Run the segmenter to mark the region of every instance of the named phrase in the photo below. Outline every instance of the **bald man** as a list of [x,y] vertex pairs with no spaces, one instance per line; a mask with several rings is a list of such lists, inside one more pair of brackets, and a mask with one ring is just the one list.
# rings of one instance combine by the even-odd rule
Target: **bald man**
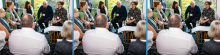
[[[116,30],[118,29],[118,26],[115,24],[118,23],[120,28],[121,26],[122,28],[122,24],[126,19],[128,14],[127,11],[126,7],[123,5],[122,6],[120,0],[119,2],[118,0],[116,4],[118,5],[114,6],[114,7],[111,14],[111,18],[114,20],[111,21],[113,25]],[[114,15],[115,15],[115,16],[114,17]],[[117,34],[117,31],[116,32]]]
[[[192,28],[190,24],[191,23],[192,23],[194,28],[195,26],[196,28],[196,22],[197,24],[201,16],[201,11],[199,6],[194,4],[196,3],[193,1],[191,1],[190,4],[190,6],[188,6],[185,12],[185,17],[186,21],[185,19],[186,27],[187,25],[188,29],[190,29],[190,33]],[[187,16],[189,13],[189,17]]]
[[86,31],[86,33],[84,35],[82,40],[83,44],[83,48],[84,52],[88,55],[115,55],[123,53],[124,49],[124,47],[118,35],[111,32],[107,30],[108,26],[107,18],[103,13],[102,15],[98,15],[95,19],[95,24],[96,28],[95,29]]
[[45,36],[45,35],[39,33],[34,30],[34,25],[35,27],[34,20],[34,19],[32,15],[28,14],[29,15],[24,15],[21,20],[22,21],[21,24],[22,28],[17,30],[14,30],[11,34],[8,41],[9,43],[9,48],[11,53],[15,55],[42,55],[46,54],[50,52],[50,47]]
[[[48,26],[48,22],[52,20],[54,14],[52,6],[48,5],[47,2],[48,1],[43,1],[43,5],[39,8],[37,15],[38,21],[38,23],[41,29],[44,29],[44,27],[42,23],[44,23],[47,28]],[[40,16],[41,13],[41,18]],[[43,31],[42,30],[42,32],[43,32]]]

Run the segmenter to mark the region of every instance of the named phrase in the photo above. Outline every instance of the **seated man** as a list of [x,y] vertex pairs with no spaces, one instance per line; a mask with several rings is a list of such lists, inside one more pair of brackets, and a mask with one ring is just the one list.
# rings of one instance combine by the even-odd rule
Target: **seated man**
[[35,25],[34,22],[34,17],[33,19],[32,15],[28,14],[29,15],[24,15],[21,20],[23,22],[21,23],[22,29],[16,30],[13,31],[10,36],[8,42],[9,40],[9,48],[11,53],[15,55],[41,55],[46,54],[50,52],[50,47],[47,41],[47,40],[44,35],[37,32],[33,29]]
[[98,15],[95,19],[95,24],[96,28],[92,30],[88,30],[83,37],[82,41],[84,50],[85,53],[89,55],[115,55],[123,53],[124,49],[124,46],[123,46],[121,41],[118,35],[111,32],[107,30],[108,26],[107,18],[106,16],[102,14],[103,15]]
[[194,40],[192,35],[189,34],[182,31],[181,29],[182,25],[180,16],[176,14],[177,15],[171,15],[168,22],[169,28],[169,29],[164,30],[160,31],[157,37],[156,41],[156,45],[158,53],[160,53],[162,55],[191,55],[192,52],[193,54],[197,52],[198,49],[196,44]]

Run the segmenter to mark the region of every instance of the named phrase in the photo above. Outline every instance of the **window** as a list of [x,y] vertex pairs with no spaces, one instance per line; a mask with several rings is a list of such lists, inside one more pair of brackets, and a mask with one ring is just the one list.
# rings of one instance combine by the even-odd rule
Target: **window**
[[167,6],[167,10],[165,12],[166,17],[168,18],[170,16],[168,16],[170,12],[170,10],[173,4],[173,1],[177,1],[179,6],[181,6],[179,4],[179,0],[165,0],[165,2]]

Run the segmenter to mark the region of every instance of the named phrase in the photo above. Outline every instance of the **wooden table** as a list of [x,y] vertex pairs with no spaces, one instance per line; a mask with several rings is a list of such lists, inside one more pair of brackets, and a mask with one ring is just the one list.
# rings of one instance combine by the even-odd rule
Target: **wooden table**
[[191,33],[196,32],[197,38],[197,43],[199,44],[203,44],[205,42],[204,39],[208,39],[209,37],[208,36],[208,32],[210,27],[208,26],[198,26],[196,27],[191,30],[193,32]]
[[118,29],[118,33],[121,32],[122,32],[123,36],[123,43],[128,44],[130,44],[131,40],[129,39],[134,39],[134,32],[136,28],[136,26],[124,26]]
[[44,29],[44,33],[49,32],[49,42],[52,44],[56,44],[57,43],[57,39],[61,39],[61,33],[62,27],[60,26],[50,26]]

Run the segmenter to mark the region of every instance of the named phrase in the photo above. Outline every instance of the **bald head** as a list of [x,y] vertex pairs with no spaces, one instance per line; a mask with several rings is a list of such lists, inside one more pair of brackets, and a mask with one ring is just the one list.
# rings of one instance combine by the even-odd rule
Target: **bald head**
[[195,3],[196,2],[192,1],[191,0],[190,5],[193,9],[195,5]]
[[121,6],[121,2],[119,1],[116,2],[118,8],[122,7]]
[[181,23],[181,17],[177,14],[173,14],[175,15],[171,15],[168,22],[169,27],[177,27],[178,28],[182,26]]
[[106,28],[108,25],[107,26],[108,21],[106,20],[108,20],[106,15],[102,14],[100,15],[98,15],[95,19],[95,26],[98,27],[102,27]]
[[34,19],[32,15],[28,14],[26,15],[24,15],[21,19],[22,23],[21,21],[21,26],[24,27],[28,27],[32,28],[34,25],[33,26],[34,20]]
[[43,1],[43,7],[46,8],[47,6],[47,1]]

